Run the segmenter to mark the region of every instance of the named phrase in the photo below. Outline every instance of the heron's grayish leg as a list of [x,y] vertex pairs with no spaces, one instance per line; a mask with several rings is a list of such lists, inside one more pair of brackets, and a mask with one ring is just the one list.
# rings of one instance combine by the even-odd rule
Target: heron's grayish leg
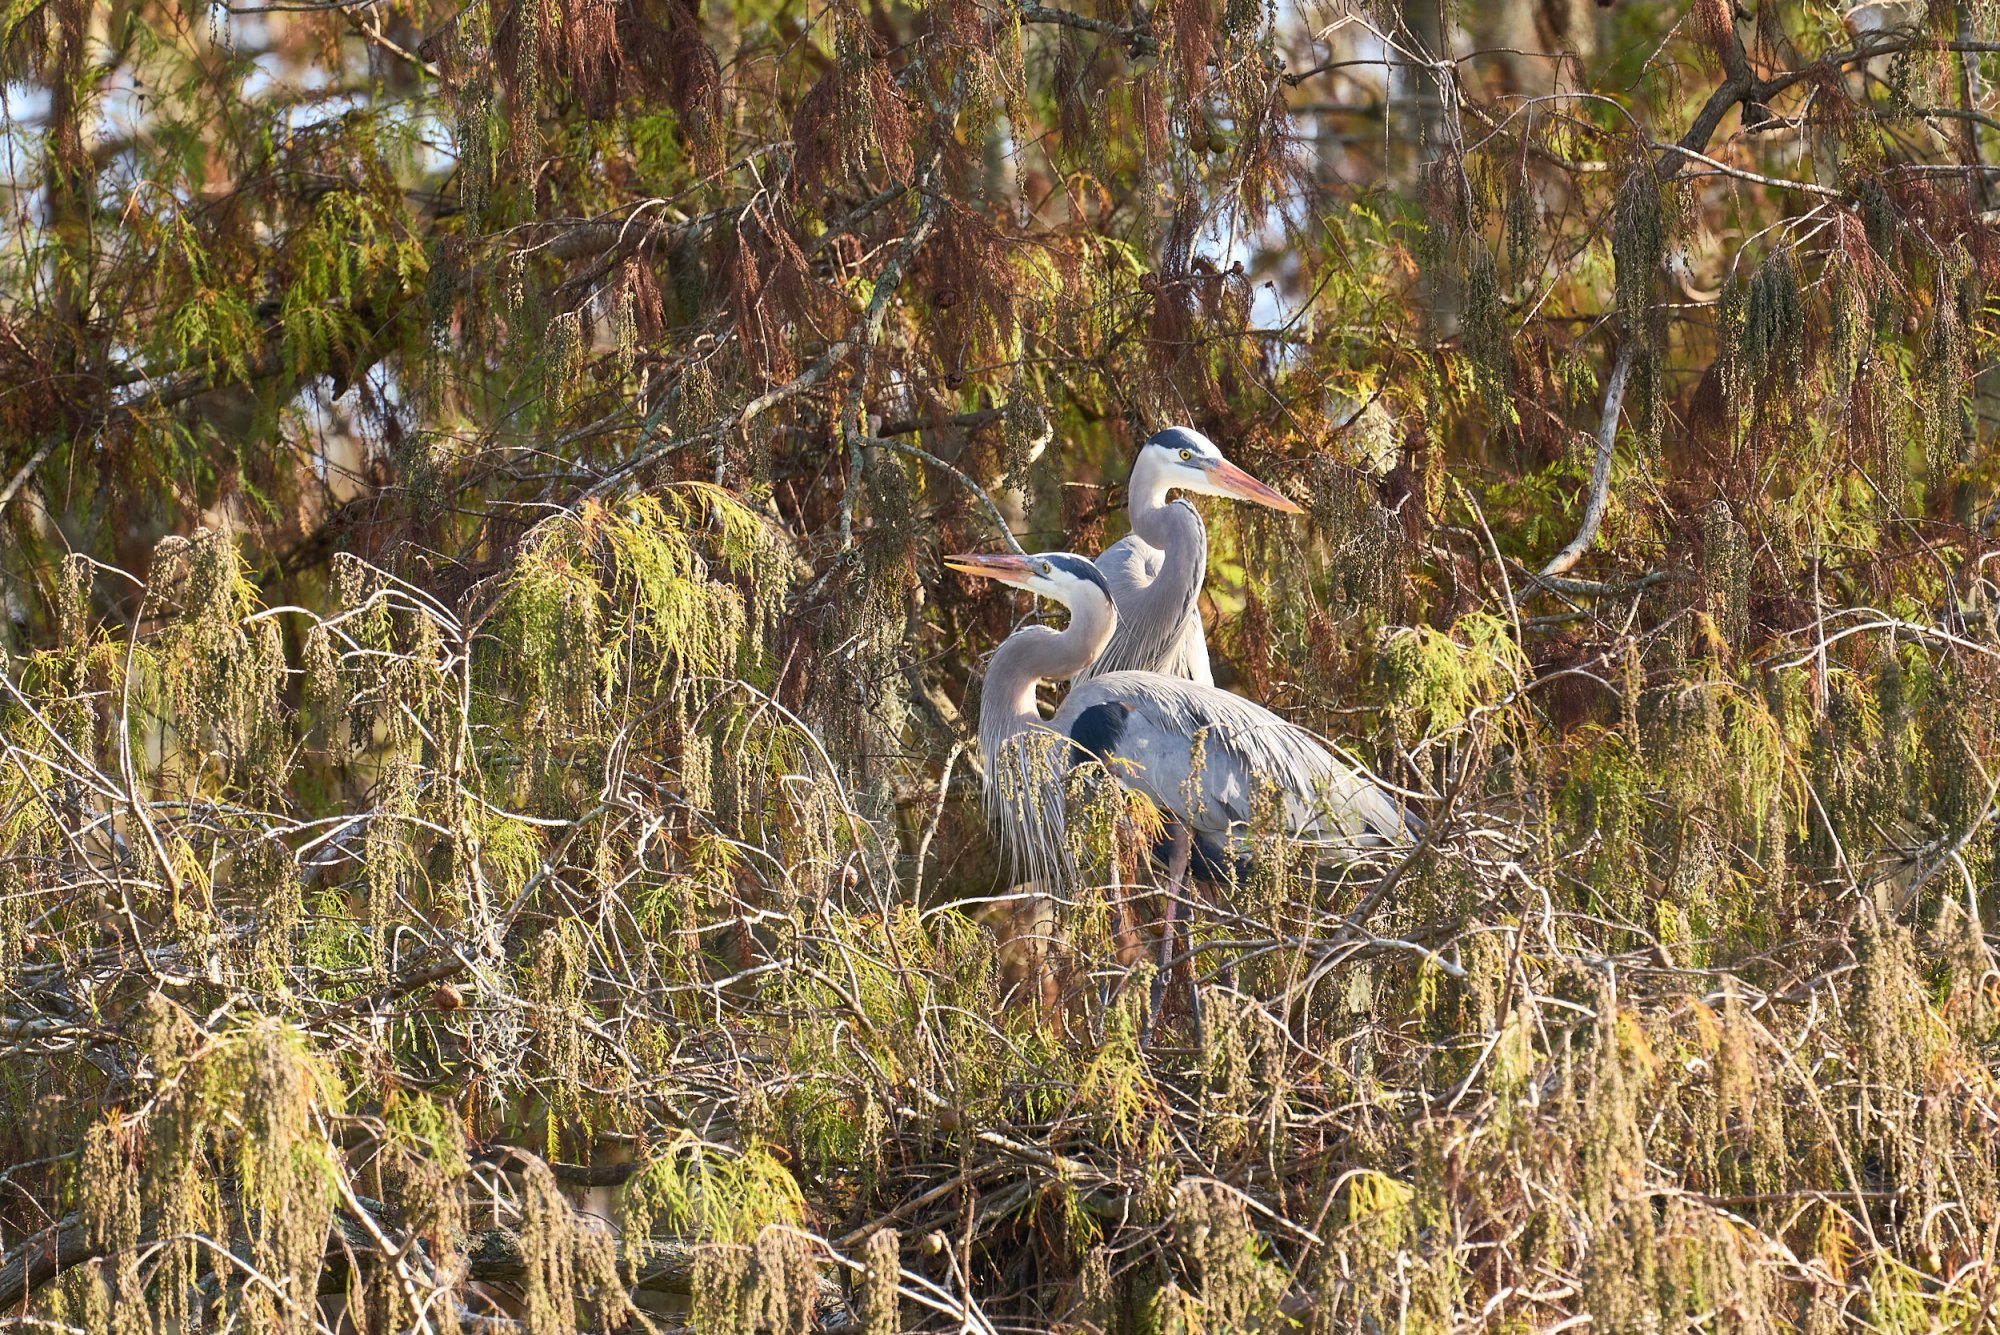
[[[1221,956],[1221,963],[1217,965],[1215,975],[1218,985],[1231,992],[1237,991],[1237,956],[1226,953]],[[1203,905],[1220,900],[1233,888],[1241,889],[1233,876],[1227,883],[1211,882],[1200,889]]]
[[[1186,882],[1193,846],[1193,833],[1189,826],[1176,822],[1172,831],[1159,952],[1159,966],[1151,988],[1151,1011],[1146,1038],[1157,1021],[1165,998],[1174,957],[1176,913]],[[1198,1034],[1199,1027],[1198,1003],[1193,1016]]]

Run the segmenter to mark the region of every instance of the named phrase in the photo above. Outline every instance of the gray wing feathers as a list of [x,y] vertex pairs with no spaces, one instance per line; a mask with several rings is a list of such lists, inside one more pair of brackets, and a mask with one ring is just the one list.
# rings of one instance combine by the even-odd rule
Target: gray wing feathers
[[1144,587],[1157,577],[1164,560],[1164,553],[1132,534],[1107,547],[1094,561],[1112,588],[1114,599],[1123,593]]
[[[1111,762],[1121,781],[1146,793],[1157,805],[1183,813],[1199,833],[1231,842],[1241,839],[1254,817],[1260,785],[1269,781],[1283,799],[1288,831],[1298,837],[1324,842],[1336,853],[1383,842],[1406,843],[1412,838],[1397,805],[1364,775],[1344,763],[1310,733],[1229,692],[1147,673],[1106,674],[1072,690],[1051,725],[1062,732],[1082,710],[1111,699],[1132,707]],[[1198,769],[1193,755],[1197,736],[1202,750]]]

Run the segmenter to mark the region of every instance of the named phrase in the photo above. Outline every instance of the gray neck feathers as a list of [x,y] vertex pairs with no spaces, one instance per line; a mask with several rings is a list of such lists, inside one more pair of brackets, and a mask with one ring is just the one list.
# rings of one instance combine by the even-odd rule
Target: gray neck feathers
[[1200,620],[1199,597],[1205,577],[1207,549],[1205,527],[1199,513],[1186,500],[1171,501],[1134,490],[1131,514],[1133,534],[1163,554],[1157,577],[1143,585],[1120,588],[1118,629],[1105,653],[1091,666],[1090,675],[1123,670],[1157,671],[1207,684],[1212,683]]

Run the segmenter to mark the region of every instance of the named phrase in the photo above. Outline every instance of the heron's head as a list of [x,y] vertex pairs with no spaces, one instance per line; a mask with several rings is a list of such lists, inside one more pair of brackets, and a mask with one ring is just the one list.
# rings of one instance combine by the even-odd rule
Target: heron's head
[[1033,555],[998,554],[959,555],[942,558],[945,566],[966,574],[998,581],[1056,600],[1072,610],[1099,601],[1108,606],[1113,599],[1103,574],[1088,560],[1072,553],[1053,552]]
[[1169,427],[1151,436],[1142,446],[1134,467],[1134,477],[1148,473],[1165,491],[1171,490],[1243,500],[1286,513],[1302,513],[1301,508],[1277,490],[1261,482],[1225,458],[1217,446],[1203,434],[1188,427]]

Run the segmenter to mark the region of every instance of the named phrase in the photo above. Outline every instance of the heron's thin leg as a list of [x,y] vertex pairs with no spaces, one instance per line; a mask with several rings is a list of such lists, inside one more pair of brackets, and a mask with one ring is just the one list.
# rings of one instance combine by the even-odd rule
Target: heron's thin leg
[[[1193,848],[1193,835],[1190,827],[1177,823],[1173,827],[1168,863],[1168,875],[1162,919],[1162,936],[1159,948],[1159,967],[1151,988],[1151,1012],[1145,1037],[1149,1038],[1152,1027],[1156,1024],[1163,1004],[1174,957],[1175,934],[1175,918]],[[1193,1018],[1198,1032],[1199,1018],[1197,1005]]]
[[1110,880],[1108,889],[1113,907],[1113,931],[1116,961],[1125,972],[1114,977],[1107,977],[1101,989],[1101,1003],[1106,1010],[1122,995],[1131,968],[1142,956],[1145,949],[1134,913],[1131,895],[1124,878],[1126,833],[1122,823],[1114,832],[1113,853],[1110,863]]

